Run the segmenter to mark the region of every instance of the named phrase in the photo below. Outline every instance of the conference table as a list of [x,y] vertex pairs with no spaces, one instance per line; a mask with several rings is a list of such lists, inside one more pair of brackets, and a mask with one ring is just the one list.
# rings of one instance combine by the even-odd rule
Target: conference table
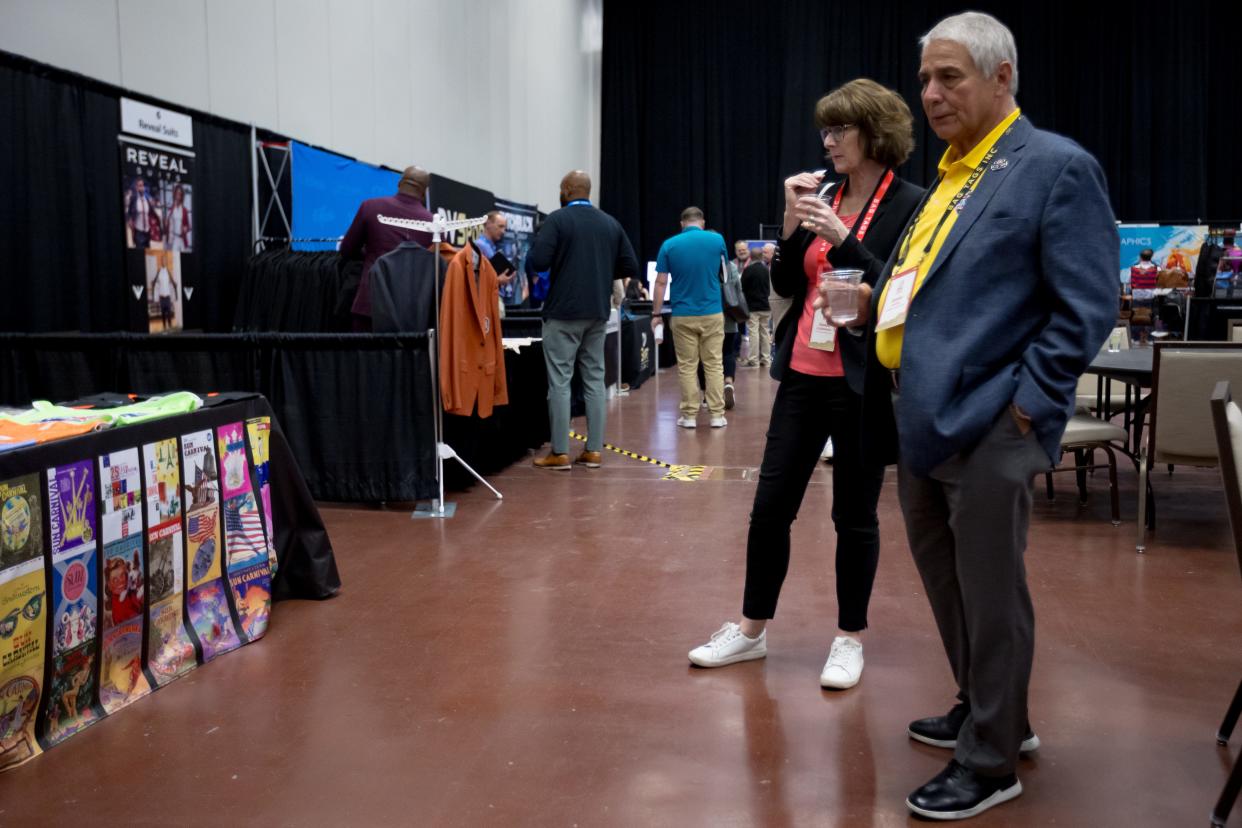
[[[1138,457],[1148,399],[1141,396],[1142,389],[1152,387],[1154,348],[1141,346],[1112,352],[1103,349],[1089,365],[1085,372],[1098,375],[1096,409],[1101,419],[1108,420],[1117,413],[1123,413],[1123,427],[1130,436],[1128,453],[1134,458]],[[1108,380],[1116,380],[1125,384],[1126,388],[1123,404],[1120,410],[1114,411],[1111,396],[1111,384]]]

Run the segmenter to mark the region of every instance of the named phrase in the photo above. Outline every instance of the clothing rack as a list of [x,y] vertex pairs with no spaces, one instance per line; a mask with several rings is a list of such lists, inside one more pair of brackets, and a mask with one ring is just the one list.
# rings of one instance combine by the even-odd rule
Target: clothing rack
[[295,243],[339,243],[343,238],[343,236],[322,238],[302,237],[261,236],[256,239],[254,246],[256,253],[260,245],[265,245],[270,242],[276,242],[291,245]]
[[[440,388],[437,343],[437,327],[428,329],[429,345],[428,351],[432,378],[433,404],[435,411],[436,473],[439,495],[429,506],[417,506],[410,518],[451,518],[455,513],[455,504],[444,503],[444,477],[443,464],[446,459],[454,459],[476,479],[492,491],[498,500],[503,499],[503,495],[460,457],[457,453],[444,439],[443,406]],[[435,298],[435,321],[439,324],[441,306],[440,291],[440,275],[441,259],[439,251],[445,232],[480,226],[486,222],[486,217],[449,220],[437,213],[431,221],[387,217],[381,214],[376,217],[381,224],[433,233],[432,249],[435,254],[434,294]]]

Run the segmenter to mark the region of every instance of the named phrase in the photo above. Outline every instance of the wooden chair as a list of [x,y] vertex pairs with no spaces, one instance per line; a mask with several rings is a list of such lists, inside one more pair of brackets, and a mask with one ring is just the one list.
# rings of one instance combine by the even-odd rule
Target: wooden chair
[[1213,434],[1209,408],[1205,403],[1218,381],[1227,380],[1242,387],[1242,343],[1206,342],[1167,342],[1154,345],[1152,387],[1149,397],[1149,426],[1147,444],[1140,449],[1136,553],[1145,553],[1147,531],[1154,528],[1154,496],[1150,479],[1151,466],[1160,464],[1181,465],[1212,468],[1218,465],[1218,451]]
[[[1236,554],[1242,570],[1242,481],[1239,463],[1242,463],[1242,411],[1231,399],[1230,382],[1222,381],[1217,383],[1211,396],[1210,405],[1219,458],[1219,463]],[[1229,777],[1212,814],[1212,826],[1224,826],[1242,785],[1242,756],[1239,761],[1235,761]],[[1242,684],[1240,684],[1217,735],[1218,744],[1226,747],[1242,710]]]

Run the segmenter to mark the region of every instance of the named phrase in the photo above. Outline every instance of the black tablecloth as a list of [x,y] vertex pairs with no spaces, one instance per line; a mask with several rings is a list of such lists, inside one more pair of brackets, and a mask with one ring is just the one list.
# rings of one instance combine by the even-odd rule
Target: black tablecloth
[[[270,473],[275,546],[279,566],[272,585],[272,598],[325,598],[337,592],[341,584],[330,541],[319,513],[280,424],[267,400],[258,395],[229,395],[210,399],[207,407],[195,412],[93,433],[26,448],[0,452],[0,481],[87,459],[94,460],[101,455],[255,417],[270,417]],[[103,395],[82,402],[93,402],[102,407],[131,401],[124,397]]]
[[[406,501],[430,498],[437,493],[432,378],[426,334],[189,334],[162,336],[119,334],[0,334],[0,405],[24,406],[34,399],[66,400],[101,392],[152,394],[188,389],[200,395],[221,390],[262,393],[270,402],[315,499],[351,502]],[[448,442],[482,474],[498,471],[547,439],[546,375],[541,345],[505,354],[510,402],[489,419],[445,417]],[[445,477],[451,488],[473,483],[473,479],[453,472]]]

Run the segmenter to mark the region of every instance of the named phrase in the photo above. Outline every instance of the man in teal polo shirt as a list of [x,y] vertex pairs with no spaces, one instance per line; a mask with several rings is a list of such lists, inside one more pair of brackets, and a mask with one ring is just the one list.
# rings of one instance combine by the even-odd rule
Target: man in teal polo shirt
[[681,232],[662,243],[657,259],[657,277],[654,291],[653,319],[658,323],[662,309],[665,286],[672,274],[670,295],[671,317],[670,323],[677,357],[681,397],[678,426],[695,429],[699,403],[697,371],[700,360],[704,369],[707,403],[713,429],[725,427],[722,354],[724,334],[720,274],[728,253],[723,236],[705,229],[704,213],[698,207],[688,207],[681,214]]

